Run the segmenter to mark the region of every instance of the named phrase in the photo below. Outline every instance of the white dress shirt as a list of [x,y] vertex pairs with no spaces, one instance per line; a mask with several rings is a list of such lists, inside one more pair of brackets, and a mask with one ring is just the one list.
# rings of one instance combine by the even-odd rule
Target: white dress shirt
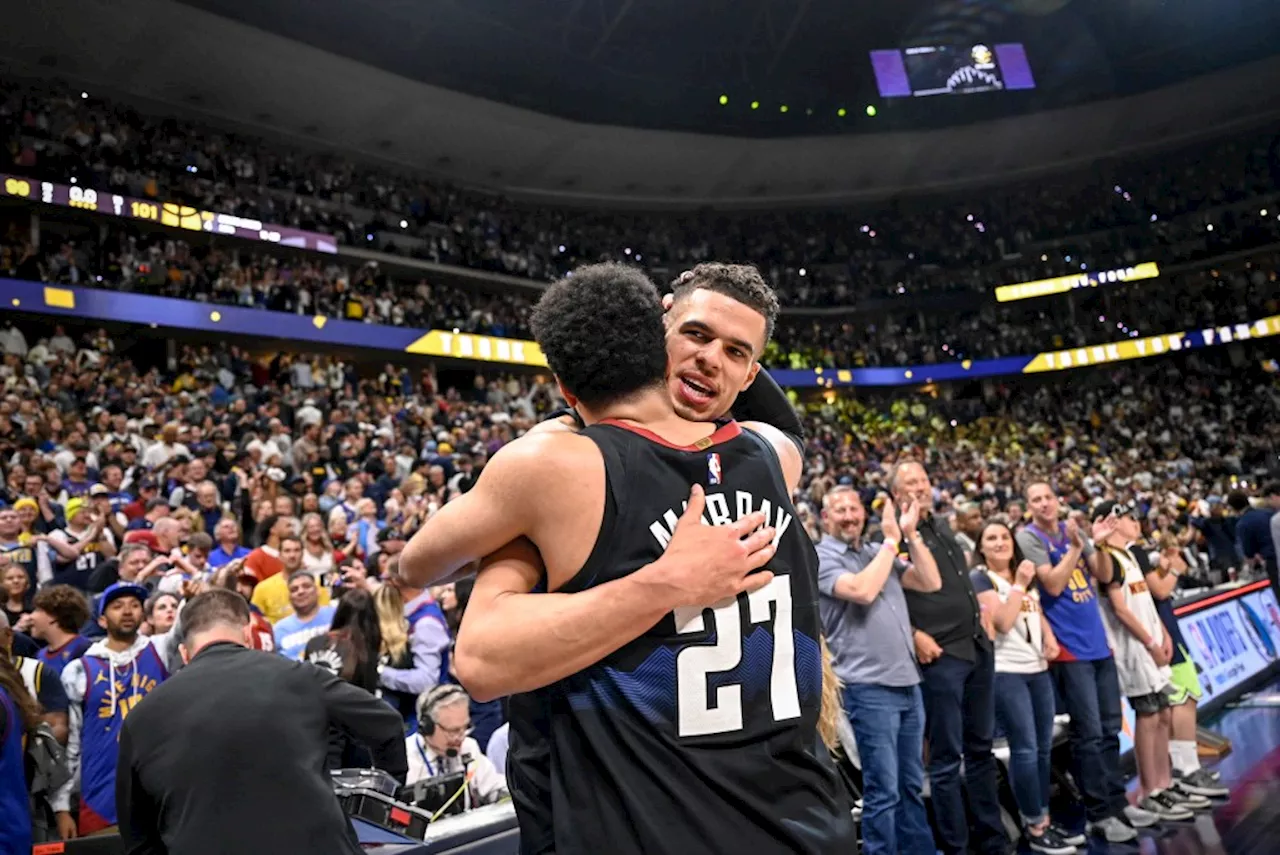
[[477,805],[493,802],[508,789],[505,778],[482,751],[474,738],[469,737],[464,740],[458,757],[451,758],[439,754],[427,744],[420,734],[414,733],[406,739],[406,752],[408,760],[406,783],[410,785],[428,778],[463,771],[463,758],[468,758],[469,785],[465,796],[468,809]]
[[509,723],[505,722],[491,735],[486,751],[486,755],[499,773],[505,776],[505,769],[509,745]]

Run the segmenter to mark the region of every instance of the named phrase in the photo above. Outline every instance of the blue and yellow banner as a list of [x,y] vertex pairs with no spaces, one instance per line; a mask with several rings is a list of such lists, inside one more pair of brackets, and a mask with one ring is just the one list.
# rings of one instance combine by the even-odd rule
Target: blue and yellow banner
[[[206,332],[212,335],[243,335],[308,345],[353,347],[487,363],[545,367],[547,361],[536,342],[465,333],[381,325],[143,295],[0,278],[0,309]],[[772,370],[773,378],[786,387],[901,386],[1070,370],[1280,335],[1280,314],[1246,323],[1174,332],[1095,345],[986,360],[968,360],[902,367]]]
[[202,331],[214,335],[245,335],[309,345],[355,347],[473,361],[545,367],[547,363],[536,342],[471,334],[373,324],[308,315],[302,315],[89,288],[48,285],[24,280],[0,279],[0,309],[145,325],[160,328]]

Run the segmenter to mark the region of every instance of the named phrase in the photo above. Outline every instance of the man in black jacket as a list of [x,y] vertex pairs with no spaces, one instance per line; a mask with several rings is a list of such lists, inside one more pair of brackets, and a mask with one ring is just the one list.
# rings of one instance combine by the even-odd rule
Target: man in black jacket
[[358,855],[362,850],[334,795],[325,762],[331,724],[371,747],[375,764],[402,782],[407,771],[402,719],[395,711],[366,692],[313,665],[249,649],[249,612],[245,599],[232,591],[214,590],[193,597],[182,613],[182,656],[188,664],[131,711],[121,731],[116,794],[121,834],[129,855],[209,855],[304,852],[310,855]]

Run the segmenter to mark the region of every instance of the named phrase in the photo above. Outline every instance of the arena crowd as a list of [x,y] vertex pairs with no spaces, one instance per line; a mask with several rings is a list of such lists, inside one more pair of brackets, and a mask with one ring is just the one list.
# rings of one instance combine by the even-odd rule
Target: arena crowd
[[[137,370],[102,329],[74,338],[62,330],[29,346],[21,328],[5,329],[4,393],[0,405],[0,455],[5,473],[0,528],[6,613],[16,653],[56,673],[111,636],[113,603],[135,597],[139,638],[169,630],[183,599],[213,584],[237,588],[254,603],[258,643],[283,655],[317,657],[395,705],[412,724],[417,697],[449,678],[450,640],[468,600],[466,585],[422,592],[397,577],[395,555],[425,518],[470,488],[490,457],[561,403],[548,378],[479,375],[469,388],[440,388],[433,371],[386,367],[379,373],[318,355],[282,355],[264,363],[233,347],[183,347],[172,370]],[[806,479],[796,497],[801,521],[815,541],[851,542],[850,518],[858,520],[852,543],[871,543],[899,466],[921,460],[932,480],[926,502],[971,557],[990,525],[1022,533],[1039,518],[1027,494],[1046,477],[1065,514],[1083,526],[1099,502],[1129,508],[1158,564],[1178,568],[1180,586],[1200,585],[1274,568],[1274,554],[1243,538],[1242,521],[1280,503],[1276,484],[1258,486],[1276,446],[1280,391],[1275,379],[1192,356],[1182,364],[1152,362],[1071,384],[1002,390],[1002,399],[976,410],[959,402],[895,399],[874,402],[826,396],[802,402],[808,438]],[[83,719],[71,699],[48,699],[46,718],[70,708],[68,755],[88,775],[94,745],[76,742]],[[503,723],[501,704],[472,705],[477,751]],[[69,816],[70,791],[45,800],[45,825],[72,834]],[[111,819],[106,807],[83,811],[90,782],[80,780],[82,830]],[[359,746],[337,744],[333,766],[359,762]]]
[[[1020,821],[1036,851],[1067,855],[1081,836],[1049,817],[1046,727],[1058,705],[1068,713],[1089,829],[1113,842],[1133,839],[1133,827],[1184,819],[1226,789],[1187,752],[1195,729],[1194,682],[1167,611],[1177,590],[1276,573],[1280,381],[1236,354],[1205,353],[987,385],[982,401],[924,389],[905,393],[791,393],[805,425],[805,475],[794,496],[800,522],[820,553],[824,624],[862,761],[866,852],[963,851],[962,759],[974,813],[974,845],[995,852],[993,735],[1008,738]],[[102,329],[36,326],[10,319],[0,334],[0,583],[4,583],[0,688],[33,734],[43,724],[67,772],[21,782],[38,840],[85,834],[115,825],[114,742],[86,721],[116,721],[177,667],[171,634],[185,601],[212,587],[239,591],[252,605],[255,647],[320,664],[388,702],[404,717],[410,779],[448,767],[449,750],[484,759],[472,802],[502,798],[506,709],[450,691],[452,642],[469,599],[469,583],[417,589],[398,572],[399,551],[427,519],[471,489],[492,456],[564,404],[551,377],[478,371],[468,382],[442,381],[438,368],[371,364],[314,352],[257,354],[229,344],[176,345],[172,358],[134,361],[139,351]],[[603,214],[544,208],[164,119],[77,93],[7,85],[0,93],[6,171],[165,199],[327,232],[357,246],[371,234],[404,234],[404,255],[542,281],[582,263],[614,258],[672,271],[712,258],[755,262],[788,307],[855,306],[864,300],[989,291],[998,284],[1150,260],[1187,266],[1167,282],[1098,289],[1048,302],[934,315],[920,307],[863,318],[784,316],[765,363],[784,367],[896,365],[1009,355],[1275,315],[1275,257],[1274,144],[1268,133],[1108,165],[1104,175],[1069,175],[985,193],[979,202],[857,211],[675,215]],[[5,210],[0,272],[21,278],[391,324],[529,337],[532,296],[406,280],[375,265],[187,242],[114,224],[90,238],[65,236],[52,221],[33,245],[28,209]],[[1117,764],[1121,689],[1141,721],[1139,803],[1125,802]],[[996,704],[962,713],[956,700],[992,662]],[[369,765],[369,747],[334,734],[331,768]],[[922,812],[925,736],[937,826],[930,830]],[[897,545],[937,577],[896,563]],[[423,714],[438,726],[434,742],[415,727]],[[1129,597],[1146,578],[1151,596]]]

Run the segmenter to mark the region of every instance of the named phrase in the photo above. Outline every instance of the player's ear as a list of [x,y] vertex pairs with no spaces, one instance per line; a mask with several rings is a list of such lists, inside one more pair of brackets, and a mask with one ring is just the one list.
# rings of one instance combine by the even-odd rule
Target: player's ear
[[569,407],[573,408],[577,407],[578,400],[564,385],[557,376],[556,380],[559,391]]
[[739,391],[743,391],[750,387],[758,375],[758,374],[761,369],[761,365],[758,361],[753,363],[753,364],[749,371],[745,381]]

